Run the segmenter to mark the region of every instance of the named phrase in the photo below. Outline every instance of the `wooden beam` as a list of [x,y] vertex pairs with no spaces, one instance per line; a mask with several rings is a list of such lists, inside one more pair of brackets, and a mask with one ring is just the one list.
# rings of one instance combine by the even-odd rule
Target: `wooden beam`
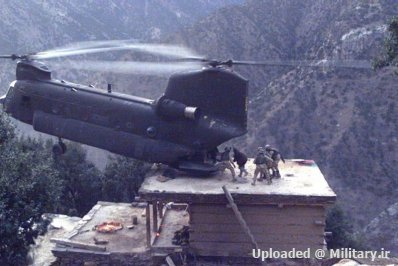
[[151,246],[151,231],[150,210],[150,204],[147,204],[146,209],[145,216],[146,214],[146,235],[147,247],[150,248]]
[[92,245],[94,244],[89,244],[85,243],[62,238],[52,238],[51,237],[50,242],[62,245],[69,246],[74,248],[78,248],[87,250],[96,251],[106,251],[106,247],[102,246]]
[[[241,211],[242,216],[244,216],[247,221],[248,225],[261,225],[268,226],[281,224],[290,225],[314,225],[316,220],[318,225],[324,225],[325,217],[321,216],[291,216],[287,214],[281,215],[268,215],[265,213],[258,213],[258,215],[252,214],[248,214]],[[227,213],[228,209],[227,209],[217,214],[197,213],[193,211],[191,214],[193,218],[193,223],[199,224],[200,223],[207,223],[211,220],[212,223],[217,224],[235,224],[236,220],[235,216],[233,212]]]
[[[240,211],[244,216],[252,214],[259,215],[257,214],[272,215],[288,215],[289,217],[298,216],[326,216],[325,209],[320,206],[316,206],[306,205],[308,206],[300,205],[284,205],[283,209],[275,205],[247,205],[239,204]],[[218,214],[225,212],[225,204],[191,204],[190,207],[192,209],[192,213],[198,213],[209,214],[213,213]],[[226,208],[231,208],[228,204]],[[233,201],[238,204],[236,200]]]
[[174,262],[173,261],[170,256],[167,256],[165,260],[166,260],[167,264],[170,266],[176,266]]
[[160,219],[164,218],[163,217],[163,204],[160,200],[160,202],[158,202],[159,216]]
[[234,213],[244,232],[249,236],[250,240],[253,245],[255,249],[258,249],[258,245],[247,224],[243,217],[234,201],[232,196],[228,190],[225,185],[222,188],[227,199]]
[[[268,194],[261,195],[249,194],[245,194],[239,193],[235,199],[236,204],[262,205],[265,204],[272,204],[276,205],[280,204],[291,205],[315,205],[319,206],[332,205],[336,200],[336,196],[326,196],[290,195]],[[160,192],[150,191],[142,189],[139,191],[141,198],[147,201],[159,201],[181,203],[190,203],[219,204],[227,204],[228,202],[223,194],[206,194],[206,195],[195,193],[190,193]]]
[[155,232],[156,233],[158,229],[158,213],[157,202],[155,201],[153,202],[152,203],[152,209],[153,213],[152,217],[153,221],[153,232]]
[[[285,224],[287,223],[280,224],[268,225],[266,220],[263,224],[256,225],[248,222],[251,232],[255,235],[282,235],[296,234],[298,233],[304,235],[322,235],[325,229],[320,226],[316,226],[315,224],[305,225],[307,226],[292,224]],[[242,232],[241,226],[237,223],[233,224],[215,224],[211,222],[211,218],[210,216],[207,223],[196,223],[190,224],[190,230],[192,234],[213,233],[235,233]]]
[[[324,234],[310,234],[302,235],[297,233],[295,234],[255,234],[257,243],[261,246],[267,246],[263,244],[265,243],[272,247],[272,245],[277,244],[284,244],[293,246],[298,245],[305,243],[308,245],[315,244],[317,245],[323,242],[324,238]],[[215,232],[208,233],[200,232],[190,232],[190,243],[197,242],[207,242],[230,243],[251,243],[244,232],[240,231],[241,232],[221,232],[223,233]]]

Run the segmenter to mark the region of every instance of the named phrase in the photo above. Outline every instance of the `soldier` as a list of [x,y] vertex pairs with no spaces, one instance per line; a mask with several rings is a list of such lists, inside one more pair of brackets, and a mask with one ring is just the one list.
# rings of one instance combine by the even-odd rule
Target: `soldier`
[[261,147],[258,148],[258,153],[254,161],[254,164],[256,164],[256,168],[254,173],[252,185],[255,185],[257,178],[258,174],[260,174],[260,179],[258,180],[262,180],[264,176],[268,180],[268,184],[272,183],[270,175],[267,168],[267,161],[272,161],[272,159],[268,156],[265,154],[265,150]]
[[279,170],[278,165],[281,159],[285,164],[285,161],[279,151],[273,148],[269,145],[266,145],[265,148],[267,155],[272,158],[273,162],[269,165],[269,167],[272,171],[272,177],[275,178],[280,178],[281,176]]
[[230,147],[225,147],[224,152],[223,151],[220,155],[220,161],[221,162],[217,163],[218,170],[222,172],[226,170],[224,169],[228,169],[231,171],[232,179],[233,177],[232,181],[237,181],[237,180],[235,176],[235,172],[234,170],[235,166],[234,164],[230,153],[231,149]]
[[245,165],[248,159],[246,155],[247,154],[245,154],[237,149],[238,148],[233,147],[234,158],[234,162],[236,162],[239,168],[240,172],[238,176],[241,177],[243,173],[246,177],[248,174],[248,173],[246,169],[245,170]]
[[208,152],[207,153],[206,157],[207,161],[209,161],[214,164],[215,163],[217,162],[217,156],[220,156],[220,153],[217,147],[212,150]]

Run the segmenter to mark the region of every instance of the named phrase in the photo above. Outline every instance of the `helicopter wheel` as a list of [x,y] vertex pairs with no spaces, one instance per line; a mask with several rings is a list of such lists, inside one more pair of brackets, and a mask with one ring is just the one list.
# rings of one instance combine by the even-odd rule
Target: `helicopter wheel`
[[52,150],[53,154],[57,156],[61,155],[65,153],[67,149],[65,143],[64,144],[61,140],[56,144],[54,144]]
[[59,142],[60,147],[61,145],[62,150],[62,154],[64,154],[67,150],[66,144],[62,142]]
[[163,176],[173,179],[176,177],[177,172],[176,170],[169,167],[167,168],[163,171]]

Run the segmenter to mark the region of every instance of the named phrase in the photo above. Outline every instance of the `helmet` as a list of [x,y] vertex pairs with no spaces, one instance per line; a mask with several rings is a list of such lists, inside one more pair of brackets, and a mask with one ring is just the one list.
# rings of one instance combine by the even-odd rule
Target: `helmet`
[[265,150],[269,151],[270,149],[271,151],[271,146],[267,144],[266,146],[265,144]]
[[257,149],[258,153],[265,153],[265,151],[263,147],[258,147],[258,151]]

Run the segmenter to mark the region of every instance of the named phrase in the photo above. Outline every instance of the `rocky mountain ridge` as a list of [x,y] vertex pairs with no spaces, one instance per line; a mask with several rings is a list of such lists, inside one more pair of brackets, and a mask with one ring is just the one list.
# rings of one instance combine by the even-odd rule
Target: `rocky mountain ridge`
[[[269,143],[279,148],[287,158],[306,158],[316,160],[338,196],[338,204],[342,206],[359,231],[381,212],[396,202],[398,178],[396,174],[398,170],[397,135],[398,130],[397,111],[397,77],[391,69],[377,72],[370,70],[330,68],[278,67],[263,68],[255,67],[233,67],[237,72],[250,79],[249,134],[232,142],[253,156],[257,147]],[[322,60],[326,59],[357,60],[371,60],[381,52],[387,22],[398,10],[397,2],[391,0],[371,1],[253,1],[246,2],[243,6],[230,7],[217,11],[198,23],[164,39],[169,42],[181,43],[210,58],[254,60],[272,59],[291,60]],[[147,95],[158,95],[165,86],[167,80],[142,79],[133,83],[135,88],[147,88]]]
[[[398,182],[397,121],[397,77],[390,69],[381,71],[329,68],[319,69],[296,67],[234,67],[235,70],[250,80],[249,134],[232,142],[253,156],[257,147],[269,143],[279,148],[286,158],[306,158],[315,160],[338,195],[338,202],[355,223],[355,228],[359,231],[381,213],[396,203]],[[179,28],[178,33],[155,34],[151,27],[159,27],[155,24],[142,24],[142,35],[132,38],[153,38],[161,42],[183,44],[210,58],[226,59],[259,60],[269,59],[296,60],[348,59],[353,60],[372,59],[380,52],[388,19],[398,13],[398,5],[395,0],[353,1],[310,0],[306,1],[248,0],[243,5],[223,7],[186,28]],[[47,48],[59,45],[60,40],[80,40],[94,38],[123,38],[134,30],[129,19],[123,20],[120,12],[141,22],[128,12],[138,7],[129,6],[129,1],[113,2],[109,0],[105,4],[89,10],[90,1],[81,6],[72,1],[79,12],[89,12],[83,17],[90,20],[78,25],[91,25],[92,29],[76,27],[75,21],[79,21],[79,14],[59,20],[63,9],[54,2],[47,15],[40,14],[34,17],[40,21],[24,21],[28,11],[21,12],[21,22],[1,25],[0,37],[23,46],[26,35],[35,37],[25,45],[32,50]],[[155,99],[162,93],[167,83],[167,77],[127,76],[118,77],[101,73],[63,72],[61,76],[75,82],[105,84],[111,79],[117,90]],[[20,7],[13,1],[1,14],[10,18]],[[168,29],[179,12],[172,12],[173,16],[162,25]],[[2,82],[10,66],[4,64],[0,72]],[[159,1],[158,4],[169,3],[169,8],[180,1]],[[107,20],[106,28],[102,22],[107,16],[116,18]],[[48,33],[47,28],[49,23],[55,25]],[[16,35],[17,27],[26,27]],[[392,248],[396,248],[395,240],[390,242]],[[383,230],[378,230],[379,236],[383,238]],[[159,10],[157,6],[148,10]],[[75,18],[66,25],[70,17]],[[198,1],[204,4],[212,1]],[[141,6],[141,11],[145,11],[145,6]],[[130,58],[129,53],[122,58]]]
[[[68,0],[58,1],[52,0],[48,1],[34,0],[12,1],[0,0],[1,7],[0,14],[0,54],[23,54],[42,51],[80,41],[134,39],[140,42],[155,42],[165,35],[194,23],[212,12],[225,6],[242,4],[243,0],[188,0],[184,1],[172,0],[123,0],[117,1],[111,0],[91,1]],[[62,67],[62,62],[68,61],[68,57],[59,60],[54,59],[45,62],[52,69],[54,78],[66,80],[77,83],[92,84],[99,88],[106,88],[106,83],[113,83],[114,90],[132,92],[130,88],[134,88],[134,80],[147,79],[143,77],[116,76],[110,73],[73,71]],[[15,62],[2,59],[0,66],[0,94],[5,93],[11,81],[15,80]],[[108,154],[95,148],[88,148],[89,158],[99,166],[103,168]],[[22,134],[36,137],[43,136],[32,130],[31,126],[16,122],[19,130]],[[106,57],[116,58],[117,55],[108,55],[91,55],[91,60]],[[58,67],[54,67],[54,62],[59,63]]]
[[[244,0],[188,0],[184,1],[172,0],[124,0],[116,1],[112,0],[90,1],[67,0],[61,1],[52,0],[48,1],[35,0],[13,1],[1,0],[0,20],[0,54],[23,54],[42,51],[75,42],[82,41],[97,40],[134,39],[140,41],[156,41],[166,34],[176,31],[195,22],[199,19],[224,6],[239,4]],[[15,75],[15,63],[4,60],[0,65],[0,92],[4,92]],[[90,79],[88,74],[80,76],[76,75],[70,75],[81,80]]]

